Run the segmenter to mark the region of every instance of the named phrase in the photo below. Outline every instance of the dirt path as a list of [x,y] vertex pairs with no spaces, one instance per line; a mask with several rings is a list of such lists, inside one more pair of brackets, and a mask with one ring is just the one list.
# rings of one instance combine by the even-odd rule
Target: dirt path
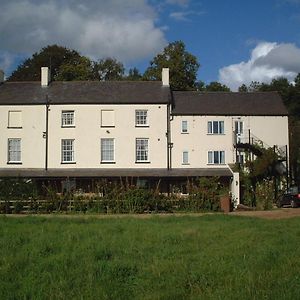
[[[125,218],[129,217],[141,219],[146,219],[150,218],[154,216],[161,217],[178,216],[176,217],[187,216],[197,217],[210,214],[214,214],[215,213],[171,213],[169,214],[114,214],[110,215],[100,214],[34,214],[29,216],[43,217],[50,218],[82,218],[86,219],[91,218],[97,218],[101,219],[112,218]],[[283,208],[270,211],[237,211],[228,213],[229,216],[240,216],[255,217],[267,219],[282,219],[296,217],[300,217],[300,208]],[[24,217],[28,216],[27,214],[8,214],[7,217]],[[217,214],[221,213],[216,213]]]

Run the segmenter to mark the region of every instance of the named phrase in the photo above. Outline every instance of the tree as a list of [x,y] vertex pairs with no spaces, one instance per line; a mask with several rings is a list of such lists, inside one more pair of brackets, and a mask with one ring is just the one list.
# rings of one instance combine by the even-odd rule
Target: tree
[[34,53],[31,58],[26,59],[12,74],[8,79],[8,81],[39,81],[40,77],[41,67],[47,66],[50,67],[50,71],[51,79],[54,79],[58,76],[60,67],[64,64],[76,65],[81,63],[82,56],[76,51],[63,47],[56,45],[49,45],[49,46],[42,48],[40,52]]
[[95,78],[101,81],[116,80],[122,80],[125,71],[124,67],[122,63],[113,58],[105,58],[107,59],[102,59],[95,63],[94,64],[94,74]]
[[73,64],[69,62],[62,64],[59,69],[57,74],[54,79],[58,81],[68,81],[79,80],[77,81],[84,80],[92,80],[94,77],[92,63],[90,60],[85,57],[81,57],[78,63],[74,64],[73,62]]
[[230,92],[230,88],[225,85],[222,84],[218,82],[213,81],[215,82],[212,82],[206,86],[206,91],[211,92]]
[[197,72],[200,66],[198,62],[196,57],[185,50],[185,44],[181,41],[175,41],[164,48],[163,52],[156,55],[150,63],[150,66],[146,70],[144,74],[144,80],[161,80],[161,74],[162,68],[166,67],[170,69],[170,85],[173,90],[190,90],[195,89],[196,80],[197,76]]
[[128,75],[124,77],[125,80],[132,81],[137,81],[142,80],[142,75],[137,68],[134,67],[133,69],[129,69],[129,71]]
[[248,87],[244,84],[242,84],[238,89],[239,92],[248,92]]
[[199,91],[204,92],[206,90],[206,86],[204,81],[200,80],[196,82],[195,85],[196,90]]

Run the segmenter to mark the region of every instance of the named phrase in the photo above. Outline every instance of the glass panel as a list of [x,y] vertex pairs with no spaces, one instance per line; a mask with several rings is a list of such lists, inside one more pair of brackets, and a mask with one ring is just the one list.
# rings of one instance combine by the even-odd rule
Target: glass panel
[[188,162],[188,151],[183,151],[183,155],[182,160],[183,158],[183,164],[188,164],[189,160]]
[[8,162],[21,162],[21,139],[8,139]]
[[148,125],[147,110],[136,110],[136,125]]
[[182,121],[182,132],[184,133],[188,132],[187,125],[187,121]]
[[62,111],[62,125],[63,127],[72,126],[74,125],[74,111]]
[[224,134],[224,121],[220,121],[219,124],[219,134]]
[[101,161],[114,161],[114,139],[101,139]]

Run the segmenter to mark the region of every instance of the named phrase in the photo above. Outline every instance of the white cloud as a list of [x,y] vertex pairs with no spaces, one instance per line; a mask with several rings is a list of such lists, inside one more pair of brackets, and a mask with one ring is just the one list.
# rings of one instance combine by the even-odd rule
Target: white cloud
[[200,12],[189,10],[191,11],[184,11],[174,12],[170,13],[170,17],[178,21],[190,21],[189,16],[196,15],[203,15],[204,13],[205,12]]
[[66,1],[54,0],[50,1],[44,0],[22,0],[8,1],[0,0],[0,38],[1,42],[0,51],[8,53],[24,53],[31,54],[50,44],[59,44],[79,51],[94,58],[100,58],[108,56],[114,57],[125,63],[137,61],[152,56],[162,49],[167,43],[162,29],[155,26],[156,12],[145,0],[133,0],[129,1],[117,0],[91,0],[87,1],[75,0]]
[[237,90],[242,84],[249,84],[253,81],[256,81],[268,83],[274,78],[281,77],[287,77],[291,82],[300,71],[300,48],[299,48],[293,44],[281,43],[282,44],[266,42],[261,42],[252,50],[250,58],[247,62],[242,62],[237,64],[233,64],[222,68],[219,71],[219,81],[228,86],[233,90]]

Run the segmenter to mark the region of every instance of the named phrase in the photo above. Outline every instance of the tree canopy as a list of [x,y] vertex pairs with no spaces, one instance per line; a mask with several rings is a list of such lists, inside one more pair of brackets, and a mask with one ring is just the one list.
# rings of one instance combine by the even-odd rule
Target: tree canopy
[[150,63],[150,66],[146,70],[144,74],[144,80],[161,80],[161,74],[162,68],[166,67],[170,69],[170,85],[172,89],[177,90],[188,90],[195,89],[196,82],[197,76],[197,72],[200,66],[196,57],[190,53],[185,50],[185,44],[181,41],[176,41],[171,43],[164,48],[163,52],[156,55]]
[[102,81],[115,80],[122,80],[124,75],[125,69],[122,63],[113,58],[104,58],[106,59],[101,59],[97,62],[94,63],[94,71],[95,79]]
[[[41,67],[45,66],[49,66],[51,71],[51,79],[55,79],[59,74],[59,70],[62,65],[72,65],[74,66],[82,64],[82,57],[77,51],[56,45],[49,45],[49,46],[42,48],[40,52],[34,53],[31,58],[26,59],[11,75],[8,79],[8,81],[40,81],[40,73]],[[85,59],[89,61],[86,57]]]

